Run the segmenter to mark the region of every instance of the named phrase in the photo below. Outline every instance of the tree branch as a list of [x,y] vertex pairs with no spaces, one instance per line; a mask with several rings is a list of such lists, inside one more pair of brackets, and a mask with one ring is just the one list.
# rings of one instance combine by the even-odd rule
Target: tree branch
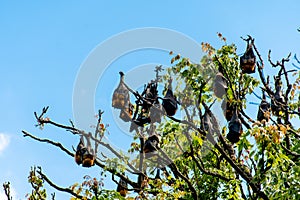
[[[76,193],[70,189],[69,188],[65,188],[58,186],[51,181],[43,172],[42,174],[42,171],[40,167],[39,166],[37,172],[41,177],[42,179],[46,181],[49,185],[59,191],[68,193],[72,195],[77,198],[82,199],[83,199],[83,196],[80,195]],[[89,199],[88,197],[87,199]]]
[[211,143],[214,144],[215,144],[216,149],[219,151],[226,160],[237,172],[251,187],[255,193],[259,195],[259,196],[265,200],[267,200],[269,199],[266,194],[262,191],[260,189],[257,185],[258,184],[253,183],[251,174],[246,173],[246,172],[239,167],[226,153],[214,140],[212,136],[210,137],[208,137]]
[[[103,142],[90,134],[82,130],[80,130],[74,127],[72,123],[71,122],[72,126],[68,126],[61,124],[55,122],[48,118],[43,118],[44,115],[47,111],[49,107],[45,107],[47,108],[43,108],[42,113],[39,117],[35,111],[34,114],[36,117],[39,126],[43,126],[43,125],[48,123],[57,127],[64,129],[73,133],[74,134],[78,134],[82,135],[91,139],[96,143],[95,146],[97,147],[98,143],[99,144],[105,147],[109,150],[119,158],[123,160],[133,172],[134,173],[138,174],[142,173],[138,170],[124,159],[121,155],[108,144]],[[99,111],[99,117],[97,125],[96,129],[97,127],[98,129],[101,121],[101,119],[102,113],[100,109]],[[51,141],[49,140],[47,141],[43,141],[46,142],[51,143]],[[95,132],[95,136],[97,135],[97,129]],[[100,138],[104,137],[102,136],[100,136]],[[56,146],[58,145],[52,144]]]
[[[50,144],[59,148],[64,152],[69,155],[69,156],[74,157],[74,153],[71,152],[67,149],[61,144],[57,142],[54,142],[48,139],[42,139],[32,135],[29,133],[23,130],[22,132],[24,135],[24,137],[29,137],[37,141]],[[95,165],[99,166],[99,167],[108,171],[123,179],[130,185],[133,187],[137,188],[137,183],[136,183],[132,181],[126,177],[121,173],[115,171],[117,170],[109,168],[108,167],[101,163],[97,160],[95,160]]]
[[274,92],[270,89],[269,85],[269,81],[266,81],[263,73],[264,63],[262,58],[257,48],[256,47],[256,46],[253,42],[253,47],[259,59],[261,64],[258,63],[260,62],[257,62],[258,70],[260,78],[264,86],[266,91],[269,95],[269,96],[273,96],[274,94]]
[[3,186],[5,194],[7,198],[7,200],[12,200],[12,198],[10,194],[10,182],[6,182],[8,183],[3,183]]
[[281,143],[281,147],[289,154],[297,158],[300,158],[300,154],[296,152],[294,152],[290,150],[282,144]]
[[[236,90],[234,90],[233,83],[232,83],[228,74],[226,70],[223,70],[226,80],[229,82],[230,89],[232,90],[232,94],[233,94],[235,100],[238,100],[238,95],[236,94]],[[223,67],[222,64],[217,56],[215,56],[216,61],[218,62],[218,66],[223,69],[225,68]]]
[[192,193],[194,199],[196,200],[198,199],[198,195],[196,190],[193,186],[189,179],[182,174],[178,169],[176,166],[169,157],[164,151],[161,150],[163,149],[159,149],[160,153],[162,154],[165,159],[170,160],[168,161],[172,164],[169,165],[170,168],[173,172],[175,174],[186,182],[189,188]]
[[22,130],[23,136],[25,137],[29,137],[37,141],[44,143],[48,143],[52,145],[56,146],[66,153],[70,156],[74,157],[74,154],[72,153],[61,144],[62,143],[56,142],[51,141],[53,140],[46,139],[42,139],[32,135],[26,131],[24,130]]

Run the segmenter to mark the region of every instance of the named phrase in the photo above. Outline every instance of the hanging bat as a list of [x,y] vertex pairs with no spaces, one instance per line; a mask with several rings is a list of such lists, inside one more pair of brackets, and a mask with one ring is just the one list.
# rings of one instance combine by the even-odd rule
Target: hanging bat
[[[162,115],[160,111],[158,110],[162,110],[162,107],[159,101],[158,100],[158,93],[157,86],[158,86],[156,82],[152,82],[148,84],[146,91],[145,97],[151,104],[152,105],[146,104],[148,105],[143,105],[143,107],[142,109],[144,113],[148,113],[147,114],[150,118],[150,122],[149,123],[161,122],[161,117]],[[147,119],[148,120],[149,122],[149,119]],[[156,108],[153,108],[154,107]]]
[[[157,98],[158,94],[157,87],[157,83],[151,82],[152,83],[148,83],[144,90],[142,94],[143,95],[145,99],[141,105],[142,107],[139,114],[138,115],[137,119],[134,119],[132,125],[131,123],[130,132],[136,129],[136,125],[138,126],[142,126],[142,127],[146,124],[151,123],[150,110],[154,103],[155,107],[157,103],[159,103]],[[157,120],[156,118],[158,117],[154,116],[152,120]]]
[[143,151],[146,153],[150,153],[156,151],[158,148],[159,150],[159,138],[157,134],[154,134],[148,138],[145,142]]
[[120,81],[118,86],[115,90],[113,94],[112,101],[112,107],[119,109],[124,109],[129,106],[130,101],[129,92],[125,85],[124,84],[124,74],[123,72],[119,72],[120,76]]
[[216,118],[213,114],[206,105],[206,109],[203,117],[203,128],[204,130],[212,135],[216,135],[215,134],[219,135],[220,133],[220,129],[219,124]]
[[235,143],[239,141],[239,137],[240,137],[243,131],[242,129],[242,125],[241,121],[238,116],[237,106],[236,108],[235,106],[234,113],[231,120],[230,121],[228,126],[229,130],[228,135],[227,133],[227,138],[231,143]]
[[150,108],[151,107],[153,103],[157,101],[158,94],[157,87],[157,83],[156,83],[152,81],[149,83],[148,83],[143,92],[142,95],[145,99],[147,101],[143,101],[142,106],[142,112],[144,113],[148,113]]
[[263,94],[261,103],[260,103],[257,115],[257,120],[260,121],[264,120],[268,121],[270,117],[269,113],[270,109],[270,102],[269,104],[266,100],[265,92],[263,90]]
[[137,124],[139,126],[145,126],[143,125],[151,122],[151,119],[150,118],[145,116],[140,116],[142,117],[138,117],[135,121],[134,119],[135,124]]
[[127,122],[131,121],[133,113],[134,106],[129,101],[129,106],[123,109],[122,108],[119,116],[123,121]]
[[283,110],[284,99],[283,94],[281,89],[282,85],[282,80],[281,82],[280,77],[274,77],[275,81],[275,89],[274,100],[272,97],[271,102],[271,109],[274,115],[278,116],[279,114],[279,112]]
[[242,70],[243,73],[252,74],[250,73],[255,73],[255,69],[256,57],[253,50],[252,45],[252,41],[251,44],[248,40],[247,45],[247,47],[245,52],[243,56],[240,57],[240,66]]
[[82,135],[79,142],[79,144],[77,146],[76,152],[74,158],[75,156],[75,161],[78,165],[82,164],[82,159],[84,152],[85,154],[86,148],[84,144],[83,137]]
[[168,88],[165,97],[163,99],[162,105],[168,116],[174,116],[176,113],[178,107],[176,98],[173,93],[172,88],[172,79],[170,79],[169,82]]
[[83,155],[82,162],[82,166],[85,167],[90,167],[94,165],[95,157],[95,153],[91,146],[90,137],[88,136],[86,136],[87,144],[86,150]]
[[128,185],[126,181],[121,178],[120,178],[117,188],[117,192],[119,192],[121,196],[126,197],[126,195],[128,192]]
[[228,101],[225,99],[224,99],[221,105],[223,112],[224,115],[227,121],[230,121],[234,113],[234,108],[232,104]]
[[150,117],[151,123],[155,123],[156,122],[160,123],[161,122],[162,112],[162,106],[159,101],[156,101],[150,109]]
[[216,75],[213,86],[213,89],[214,93],[218,98],[222,98],[226,93],[228,88],[226,79],[225,78],[222,73],[218,72]]
[[158,94],[157,86],[158,86],[156,82],[150,82],[152,83],[148,83],[145,94],[145,98],[152,103],[154,103],[154,101],[156,101]]

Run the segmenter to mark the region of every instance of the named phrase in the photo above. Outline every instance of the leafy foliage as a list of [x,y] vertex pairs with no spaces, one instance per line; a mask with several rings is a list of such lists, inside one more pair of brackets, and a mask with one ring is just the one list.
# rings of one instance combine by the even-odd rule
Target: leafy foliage
[[[236,44],[227,44],[227,39],[218,33],[219,38],[225,43],[218,50],[207,43],[202,43],[203,50],[207,53],[199,63],[193,63],[187,58],[176,55],[171,59],[172,67],[168,68],[163,76],[159,78],[158,73],[161,69],[156,69],[157,74],[156,81],[162,81],[166,85],[164,93],[167,89],[170,78],[174,78],[175,88],[174,93],[181,105],[181,118],[164,115],[163,120],[155,125],[147,122],[137,129],[128,153],[137,156],[133,159],[121,152],[116,151],[107,143],[102,140],[108,127],[103,126],[100,111],[94,137],[76,128],[71,122],[71,126],[61,125],[42,115],[48,110],[44,109],[40,116],[36,115],[38,126],[44,128],[47,123],[67,130],[76,135],[89,135],[96,145],[102,145],[113,153],[117,157],[113,158],[96,159],[94,166],[112,174],[112,179],[118,186],[119,182],[114,179],[115,175],[128,184],[129,196],[125,197],[118,192],[105,190],[102,180],[86,176],[85,181],[81,184],[76,183],[67,189],[61,190],[73,195],[72,199],[155,199],[296,199],[300,198],[300,131],[298,126],[300,113],[299,95],[300,73],[288,69],[289,56],[275,63],[271,60],[269,51],[268,61],[275,72],[274,85],[269,76],[264,76],[264,62],[257,48],[254,43],[254,39],[249,36],[245,41],[252,44],[255,54],[259,60],[256,64],[257,73],[253,74],[242,73],[237,52]],[[229,131],[228,125],[230,120],[220,125],[217,119],[224,118],[223,113],[214,113],[212,106],[221,109],[221,100],[237,109],[238,117],[242,124],[243,129],[235,144],[226,138]],[[265,118],[259,122],[253,116],[253,109],[249,108],[248,98],[255,95],[261,89],[267,94],[267,101],[275,103],[271,111],[265,111]],[[34,189],[28,199],[46,199],[46,194],[43,185],[45,181],[52,186],[49,179],[34,170],[30,172],[29,181]],[[159,145],[152,156],[146,154],[143,147],[153,127],[160,138]],[[222,99],[217,97],[214,93],[214,88],[215,75],[219,72],[224,75],[228,87]],[[127,86],[122,75],[122,88],[130,92],[141,102],[146,103],[153,100],[137,93]],[[46,142],[56,146],[69,155],[75,155],[60,144],[38,138],[24,131],[24,135],[41,142]],[[279,102],[275,92],[279,89],[283,92],[283,100]],[[145,114],[147,110],[135,105],[135,112]],[[280,87],[276,83],[276,79],[281,81]],[[128,178],[125,173],[130,174]],[[227,112],[225,107],[224,114]]]

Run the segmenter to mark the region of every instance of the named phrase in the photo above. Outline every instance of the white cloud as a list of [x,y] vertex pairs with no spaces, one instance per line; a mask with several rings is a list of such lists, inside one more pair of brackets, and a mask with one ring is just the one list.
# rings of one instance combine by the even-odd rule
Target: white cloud
[[10,141],[10,137],[6,134],[2,133],[0,133],[0,155],[8,146]]

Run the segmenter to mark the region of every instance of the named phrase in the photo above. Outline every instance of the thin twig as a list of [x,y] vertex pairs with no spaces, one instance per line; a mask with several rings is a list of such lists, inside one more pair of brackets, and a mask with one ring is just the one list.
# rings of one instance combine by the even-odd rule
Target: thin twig
[[59,148],[70,156],[74,157],[74,154],[72,153],[61,144],[62,143],[56,142],[51,141],[53,140],[46,139],[42,139],[32,135],[26,131],[24,130],[22,130],[23,136],[25,137],[29,137],[37,141],[45,143],[48,143],[55,146],[59,147]]
[[273,96],[274,94],[274,92],[270,89],[269,85],[269,81],[268,79],[266,80],[263,73],[264,63],[262,58],[257,48],[256,47],[256,46],[253,42],[253,47],[260,61],[260,65],[259,62],[257,62],[258,70],[260,78],[264,86],[264,90],[267,91],[267,92],[269,96]]
[[6,182],[8,183],[3,183],[3,186],[5,194],[7,198],[7,200],[12,200],[12,196],[10,194],[10,182]]

